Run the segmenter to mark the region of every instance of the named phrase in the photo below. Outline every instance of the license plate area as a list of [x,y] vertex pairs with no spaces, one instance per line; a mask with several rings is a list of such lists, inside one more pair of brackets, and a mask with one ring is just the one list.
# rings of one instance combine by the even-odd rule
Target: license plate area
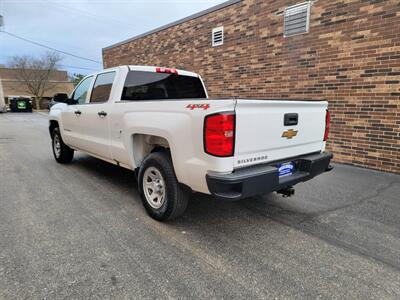
[[287,162],[281,163],[275,166],[278,168],[278,174],[279,178],[289,176],[293,174],[296,168],[296,162],[294,161],[290,161],[292,162]]

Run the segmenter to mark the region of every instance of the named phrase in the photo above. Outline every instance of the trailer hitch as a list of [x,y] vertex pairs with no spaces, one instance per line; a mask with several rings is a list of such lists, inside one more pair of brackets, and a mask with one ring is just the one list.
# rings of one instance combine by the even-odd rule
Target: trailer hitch
[[282,194],[283,197],[289,197],[294,195],[295,191],[293,187],[292,186],[288,186],[290,187],[287,187],[283,189],[277,191],[278,194]]

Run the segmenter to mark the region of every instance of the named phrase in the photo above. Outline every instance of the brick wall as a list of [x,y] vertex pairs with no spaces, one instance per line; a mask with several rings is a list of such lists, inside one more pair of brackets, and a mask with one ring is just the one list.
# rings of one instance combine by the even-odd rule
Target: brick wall
[[[302,2],[289,0],[245,0],[224,8],[117,46],[103,50],[104,66],[108,67],[125,64],[156,65],[187,69],[200,73],[204,79],[211,97],[228,97],[233,96],[263,98],[328,99],[332,115],[331,137],[328,148],[335,153],[335,161],[381,170],[400,173],[400,0],[316,0],[311,8],[310,33],[283,38],[283,11],[285,7]],[[218,26],[224,26],[225,42],[223,46],[211,48],[211,30]]]

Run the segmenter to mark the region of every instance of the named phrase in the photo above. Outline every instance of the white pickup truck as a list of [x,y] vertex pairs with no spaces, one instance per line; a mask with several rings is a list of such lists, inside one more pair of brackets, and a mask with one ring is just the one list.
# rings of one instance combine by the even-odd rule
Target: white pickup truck
[[201,77],[197,74],[187,71],[167,68],[139,66],[119,66],[85,77],[70,96],[59,94],[55,100],[61,102],[52,107],[49,116],[49,126],[54,156],[58,163],[70,163],[76,149],[103,160],[135,171],[144,206],[151,217],[161,221],[177,217],[185,211],[191,192],[207,193],[224,200],[236,200],[276,191],[287,196],[293,194],[293,185],[310,179],[330,169],[331,153],[325,152],[325,142],[329,134],[330,118],[326,101],[298,101],[231,99],[209,99]]

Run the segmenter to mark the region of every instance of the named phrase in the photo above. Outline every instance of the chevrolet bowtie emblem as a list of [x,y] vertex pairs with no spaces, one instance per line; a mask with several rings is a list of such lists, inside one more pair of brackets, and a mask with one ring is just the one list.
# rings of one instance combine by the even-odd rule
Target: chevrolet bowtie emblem
[[296,130],[290,129],[286,131],[285,130],[282,134],[282,137],[284,137],[288,139],[292,139],[293,137],[297,136],[298,131]]

